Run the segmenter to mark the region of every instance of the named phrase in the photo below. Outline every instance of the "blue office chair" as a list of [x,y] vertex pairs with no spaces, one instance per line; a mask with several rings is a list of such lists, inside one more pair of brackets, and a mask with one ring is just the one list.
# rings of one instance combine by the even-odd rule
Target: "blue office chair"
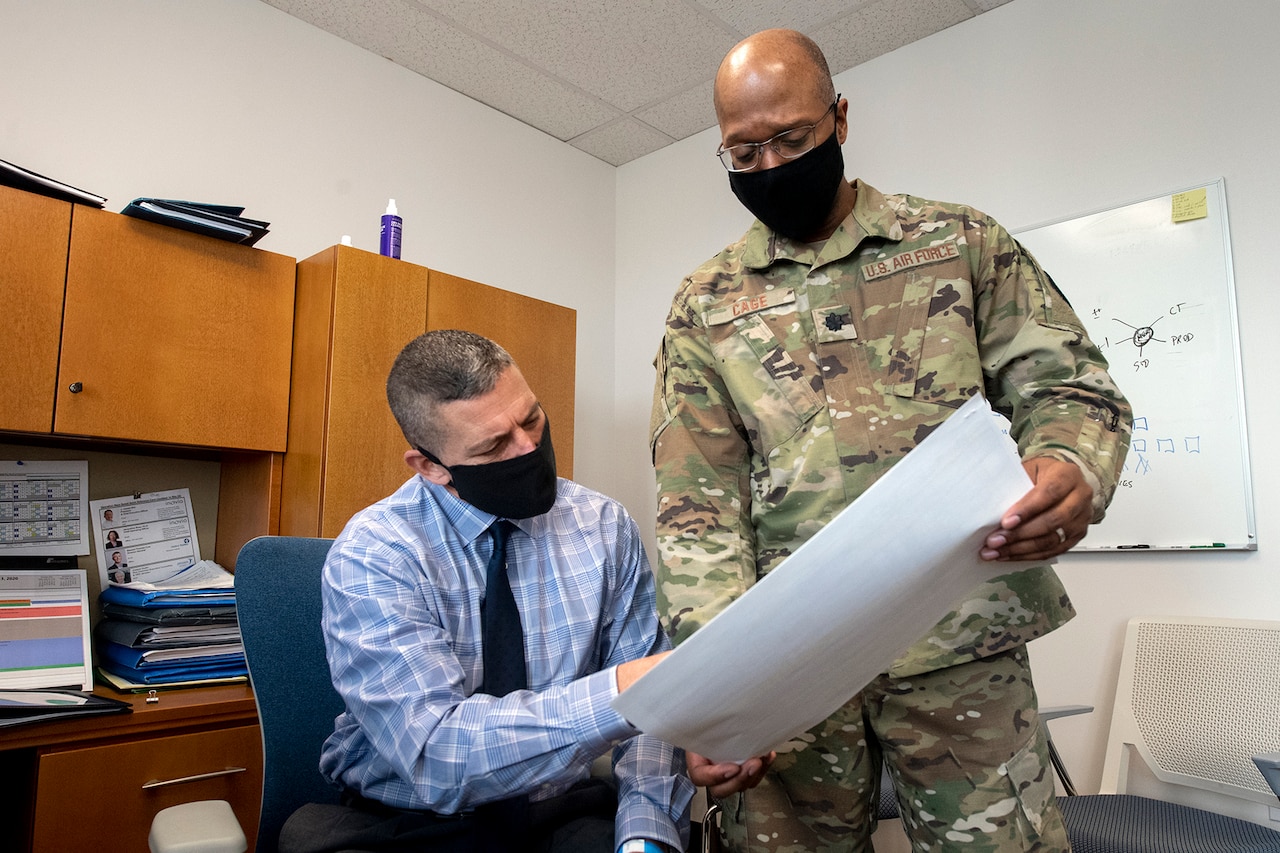
[[[331,683],[321,628],[321,571],[332,540],[266,536],[248,542],[237,557],[235,579],[238,619],[258,709],[264,747],[264,787],[256,847],[257,853],[276,853],[281,828],[291,813],[306,803],[338,804],[338,790],[327,783],[318,770],[320,751],[344,705]],[[234,817],[224,800],[177,805],[158,814],[152,826],[151,846],[153,853],[194,853],[236,851]]]
[[332,686],[321,628],[321,570],[333,540],[286,537],[259,537],[243,546],[236,563],[237,608],[250,676],[256,697],[264,745],[264,790],[256,848],[259,853],[275,853],[281,828],[292,812],[308,802],[338,804],[340,793],[323,778],[318,769],[320,750],[345,704]]

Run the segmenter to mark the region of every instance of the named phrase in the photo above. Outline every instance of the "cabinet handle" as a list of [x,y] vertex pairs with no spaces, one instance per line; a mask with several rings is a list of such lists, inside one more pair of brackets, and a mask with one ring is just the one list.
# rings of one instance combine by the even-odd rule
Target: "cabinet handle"
[[83,389],[83,384],[77,381],[72,383],[68,387],[69,392],[75,394],[80,393]]
[[179,784],[197,781],[245,772],[247,768],[241,767],[232,767],[227,769],[166,780],[153,780],[143,784],[141,789],[145,790]]

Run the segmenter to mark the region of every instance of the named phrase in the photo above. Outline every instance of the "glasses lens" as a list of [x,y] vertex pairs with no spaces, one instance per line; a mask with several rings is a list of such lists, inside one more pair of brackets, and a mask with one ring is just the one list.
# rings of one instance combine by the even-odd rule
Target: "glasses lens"
[[773,149],[782,157],[788,159],[793,159],[809,152],[814,146],[815,135],[813,126],[791,129],[771,140]]
[[753,168],[759,159],[760,146],[755,144],[745,144],[730,147],[719,152],[719,158],[726,169],[731,172],[744,171]]

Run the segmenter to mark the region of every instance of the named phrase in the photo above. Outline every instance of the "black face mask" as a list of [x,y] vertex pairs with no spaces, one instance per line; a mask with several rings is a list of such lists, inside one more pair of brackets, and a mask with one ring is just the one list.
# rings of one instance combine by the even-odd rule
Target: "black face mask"
[[557,476],[549,419],[545,419],[542,439],[537,448],[521,456],[485,464],[446,466],[425,449],[417,448],[426,458],[447,470],[452,478],[452,485],[461,499],[481,510],[501,518],[522,519],[540,515],[550,510],[556,498]]
[[816,234],[830,214],[840,183],[845,180],[843,158],[837,134],[833,132],[828,139],[803,156],[768,170],[728,173],[731,189],[744,206],[768,227],[792,239],[803,240]]

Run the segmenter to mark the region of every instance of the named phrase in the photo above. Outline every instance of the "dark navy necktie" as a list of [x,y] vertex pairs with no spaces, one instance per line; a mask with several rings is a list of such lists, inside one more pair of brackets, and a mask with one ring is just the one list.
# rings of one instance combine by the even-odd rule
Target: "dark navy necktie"
[[[500,697],[528,687],[524,653],[522,625],[510,583],[506,555],[508,537],[514,525],[507,520],[499,520],[490,528],[494,538],[494,548],[486,570],[486,591],[481,607],[483,677],[477,691]],[[476,853],[507,853],[523,841],[527,825],[528,795],[520,794],[502,800],[488,803],[478,808],[479,832],[475,847]]]
[[486,592],[481,608],[483,675],[480,691],[495,696],[504,696],[511,692],[528,688],[522,626],[510,583],[506,556],[508,536],[514,525],[507,520],[498,520],[490,529],[494,536],[494,549],[486,570]]

